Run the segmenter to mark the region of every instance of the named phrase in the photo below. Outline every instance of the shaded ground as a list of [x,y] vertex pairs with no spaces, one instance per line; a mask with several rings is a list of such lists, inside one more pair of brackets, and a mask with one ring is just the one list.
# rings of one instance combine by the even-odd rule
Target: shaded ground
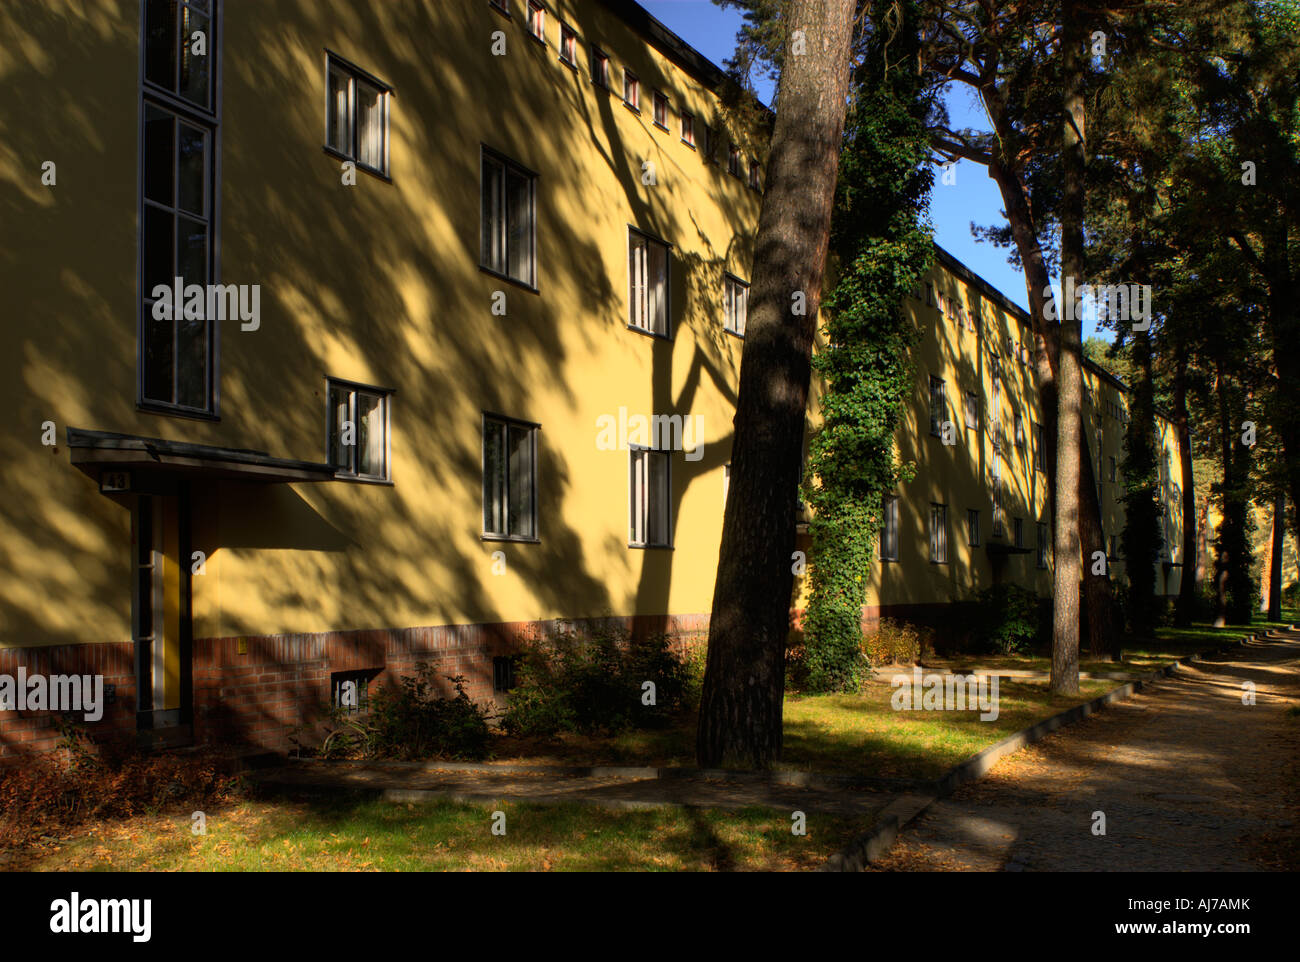
[[[1213,661],[1199,663],[1000,762],[988,776],[936,804],[903,832],[896,846],[872,868],[883,871],[1061,871],[1128,870],[1147,871],[1295,869],[1300,863],[1300,770],[1300,713],[1287,711],[1300,701],[1300,632],[1289,631],[1275,639],[1256,642]],[[1255,684],[1256,705],[1242,705],[1243,683]],[[1106,835],[1094,835],[1095,812],[1104,813]]]
[[760,806],[785,812],[812,811],[856,817],[865,822],[892,798],[892,794],[854,786],[811,787],[771,784],[761,780],[696,777],[663,778],[610,775],[579,776],[544,773],[457,771],[428,766],[399,768],[390,763],[366,764],[303,763],[256,773],[255,782],[261,789],[290,795],[351,789],[401,801],[437,796],[461,800],[492,800],[503,798],[526,802],[579,802],[612,808],[631,808],[667,805],[732,809]]

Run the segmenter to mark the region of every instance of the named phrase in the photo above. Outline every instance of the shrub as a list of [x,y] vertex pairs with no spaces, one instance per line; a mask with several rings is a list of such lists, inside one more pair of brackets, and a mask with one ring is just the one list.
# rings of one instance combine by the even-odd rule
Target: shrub
[[877,630],[864,636],[862,649],[865,660],[872,666],[887,664],[915,664],[920,658],[923,650],[932,650],[932,644],[929,630],[908,623],[881,618]]
[[980,642],[986,649],[1002,654],[1016,654],[1029,650],[1039,638],[1041,619],[1041,608],[1039,598],[1034,592],[1014,584],[1001,584],[986,588],[977,593],[975,618]]
[[871,667],[864,653],[865,642],[861,628],[861,604],[847,605],[840,603],[828,603],[815,610],[810,610],[806,617],[808,628],[802,654],[801,672],[804,690],[811,692],[857,692],[871,673]]
[[56,719],[62,736],[61,751],[41,754],[0,771],[0,847],[26,846],[41,836],[66,831],[93,818],[123,818],[183,805],[186,811],[218,804],[236,792],[238,781],[226,758],[206,749],[182,754],[146,754],[131,741],[95,742],[77,724]]
[[465,690],[463,676],[445,676],[454,685],[455,695],[448,697],[437,694],[435,668],[427,663],[417,663],[415,675],[401,677],[399,685],[381,687],[371,699],[368,722],[355,724],[368,726],[365,735],[357,735],[366,754],[379,757],[409,759],[436,756],[463,759],[483,759],[487,754],[489,735],[486,711],[470,700]]
[[[660,727],[697,702],[704,664],[699,653],[685,658],[675,653],[667,635],[656,635],[634,644],[626,632],[610,628],[582,634],[570,629],[538,643],[524,653],[501,725],[511,735],[549,737],[563,731],[616,733],[630,728]],[[643,704],[645,681],[654,682],[655,704]]]

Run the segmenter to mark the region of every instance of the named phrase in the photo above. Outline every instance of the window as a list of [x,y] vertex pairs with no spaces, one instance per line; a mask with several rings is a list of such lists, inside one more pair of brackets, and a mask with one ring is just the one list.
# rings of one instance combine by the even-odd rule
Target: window
[[483,414],[483,537],[535,541],[537,537],[536,510],[536,455],[538,425],[531,423]]
[[882,523],[879,546],[879,555],[881,561],[899,561],[899,517],[898,506],[899,500],[897,496],[884,496],[882,503]]
[[629,544],[635,547],[671,547],[670,518],[670,452],[633,447],[630,451],[630,521]]
[[971,547],[977,547],[981,544],[980,513],[978,510],[968,509],[967,514],[967,522],[968,542]]
[[503,157],[483,148],[481,162],[481,266],[493,273],[535,288],[535,187],[536,175]]
[[639,93],[640,91],[639,80],[633,73],[625,69],[624,72],[624,88],[623,97],[627,106],[639,112]]
[[1035,471],[1046,472],[1047,455],[1044,425],[1036,422],[1033,426],[1034,444],[1034,461]]
[[326,145],[330,151],[356,162],[357,166],[385,177],[389,176],[389,102],[392,88],[333,54],[327,54],[327,102]]
[[600,49],[593,46],[590,52],[590,66],[592,83],[607,89],[609,85],[609,59]]
[[739,149],[734,143],[729,146],[728,157],[728,172],[732,175],[738,177],[742,177],[741,168],[741,154]]
[[1002,469],[1002,455],[996,451],[992,455],[991,465],[992,473],[993,516],[992,533],[994,537],[1003,537],[1005,533],[1005,508],[1003,502]]
[[992,393],[990,416],[994,450],[1002,451],[1004,443],[1004,434],[1003,425],[1000,417],[1001,407],[1001,371],[999,363],[995,362],[991,365]]
[[[215,34],[216,27],[207,2],[165,3],[143,3],[145,75],[141,91],[143,114],[139,161],[143,176],[139,215],[140,311],[137,330],[137,402],[143,407],[163,408],[191,414],[217,415],[216,325],[220,318],[186,317],[176,297],[176,286],[215,284],[214,230],[219,184],[215,176],[215,147],[220,120],[215,108],[219,49]],[[207,54],[191,54],[191,38],[196,31],[206,33]],[[160,286],[174,293],[167,303],[153,297]]]
[[1116,482],[1117,478],[1117,461],[1115,457],[1110,457],[1108,460],[1108,480],[1111,482]]
[[561,22],[560,31],[560,60],[570,66],[576,66],[576,33],[569,27]]
[[527,11],[529,33],[535,38],[545,44],[545,9],[538,0],[528,0]]
[[1014,544],[1016,548],[1024,548],[1023,531],[1023,519],[1019,518],[1014,518]]
[[635,230],[629,229],[629,326],[665,337],[669,336],[668,315],[669,287],[668,265],[669,261],[667,245]]
[[930,515],[930,563],[942,564],[948,562],[947,551],[946,505],[932,503]]
[[661,128],[667,131],[668,109],[668,101],[666,96],[661,92],[657,90],[653,94],[653,121],[656,126]]
[[494,656],[493,661],[493,693],[507,693],[515,687],[516,656]]
[[757,191],[761,189],[760,171],[760,167],[757,161],[751,160],[749,166],[749,187]]
[[1016,446],[1023,450],[1026,442],[1023,416],[1017,411],[1014,416],[1014,437]]
[[701,129],[701,146],[705,161],[711,164],[716,164],[718,160],[718,133],[717,129],[708,125],[703,125]]
[[926,302],[927,306],[936,306],[935,293],[934,285],[931,283],[926,283]]
[[328,458],[337,475],[384,481],[390,480],[389,458],[390,418],[389,405],[390,391],[327,378],[328,410]]
[[368,707],[368,683],[375,673],[372,669],[355,671],[337,672],[331,674],[331,702],[334,707],[350,713],[366,711]]
[[930,376],[929,381],[930,411],[930,431],[932,435],[941,436],[944,423],[947,419],[947,411],[945,395],[945,383],[943,379]]
[[681,140],[688,145],[694,147],[695,143],[694,120],[693,115],[685,111],[681,111]]
[[724,275],[724,328],[728,331],[743,337],[745,333],[747,315],[748,285],[730,275]]
[[974,429],[978,427],[979,420],[978,417],[979,399],[977,393],[969,391],[965,393],[965,426],[970,429]]
[[1037,553],[1036,564],[1039,569],[1044,569],[1048,568],[1049,546],[1048,523],[1040,522],[1036,525],[1037,531]]

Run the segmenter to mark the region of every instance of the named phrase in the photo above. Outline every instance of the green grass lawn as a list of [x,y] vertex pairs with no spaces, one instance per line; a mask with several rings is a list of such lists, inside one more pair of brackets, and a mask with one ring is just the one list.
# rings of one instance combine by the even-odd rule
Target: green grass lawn
[[[785,729],[784,758],[779,768],[876,777],[930,779],[1003,738],[1042,719],[1116,688],[1117,682],[1083,681],[1078,696],[1050,696],[1045,683],[1000,681],[998,719],[982,722],[977,711],[895,711],[891,705],[893,673],[908,674],[910,668],[886,669],[856,695],[786,696],[784,711]],[[498,738],[494,744],[496,758],[544,764],[592,764],[674,766],[695,766],[695,719],[693,715],[664,730],[631,732],[607,738],[564,736],[548,741]]]
[[[45,844],[33,862],[20,867],[38,871],[719,871],[735,870],[782,871],[814,869],[864,827],[860,820],[807,812],[805,835],[792,834],[790,813],[770,810],[658,809],[639,811],[614,811],[574,804],[465,804],[447,801],[416,805],[338,799],[315,803],[243,801],[207,813],[207,835],[192,835],[189,814],[137,818],[94,826],[93,835],[83,829],[69,839]],[[505,835],[492,835],[493,811],[505,812]]]
[[[1239,638],[1244,634],[1259,634],[1268,629],[1289,626],[1295,619],[1296,612],[1284,610],[1282,622],[1269,622],[1260,615],[1248,626],[1231,626],[1215,628],[1206,623],[1197,623],[1185,628],[1163,627],[1156,629],[1154,638],[1141,641],[1127,640],[1123,649],[1123,660],[1119,662],[1092,660],[1083,652],[1079,670],[1087,672],[1122,672],[1145,673],[1184,657],[1218,648]],[[1018,655],[988,655],[978,654],[929,657],[923,660],[927,667],[955,669],[981,668],[1050,671],[1051,663],[1050,652],[1042,651]]]

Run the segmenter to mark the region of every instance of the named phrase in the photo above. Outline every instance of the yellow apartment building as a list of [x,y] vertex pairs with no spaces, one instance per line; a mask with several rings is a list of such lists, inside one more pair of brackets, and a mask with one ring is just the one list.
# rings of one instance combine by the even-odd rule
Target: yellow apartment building
[[[7,2],[1,6],[0,179],[0,278],[9,294],[3,380],[9,401],[0,505],[0,674],[96,673],[112,690],[95,732],[135,731],[155,745],[228,738],[277,747],[312,707],[425,661],[465,677],[476,700],[502,698],[519,642],[559,622],[612,618],[633,628],[697,637],[707,628],[721,528],[754,234],[761,202],[766,114],[737,110],[722,73],[630,0],[182,0],[102,0],[93,4]],[[921,470],[896,500],[888,551],[868,606],[916,613],[965,598],[998,574],[1050,592],[1049,559],[1042,552],[1046,476],[1035,468],[1037,418],[1025,314],[943,252],[911,310],[924,331],[917,391],[897,443]],[[1090,444],[1118,457],[1123,388],[1091,368]],[[0,710],[0,752],[9,756],[55,743],[51,712]],[[1102,479],[1108,533],[1120,531],[1112,480]],[[1172,431],[1167,443],[1171,499],[1181,482]]]

